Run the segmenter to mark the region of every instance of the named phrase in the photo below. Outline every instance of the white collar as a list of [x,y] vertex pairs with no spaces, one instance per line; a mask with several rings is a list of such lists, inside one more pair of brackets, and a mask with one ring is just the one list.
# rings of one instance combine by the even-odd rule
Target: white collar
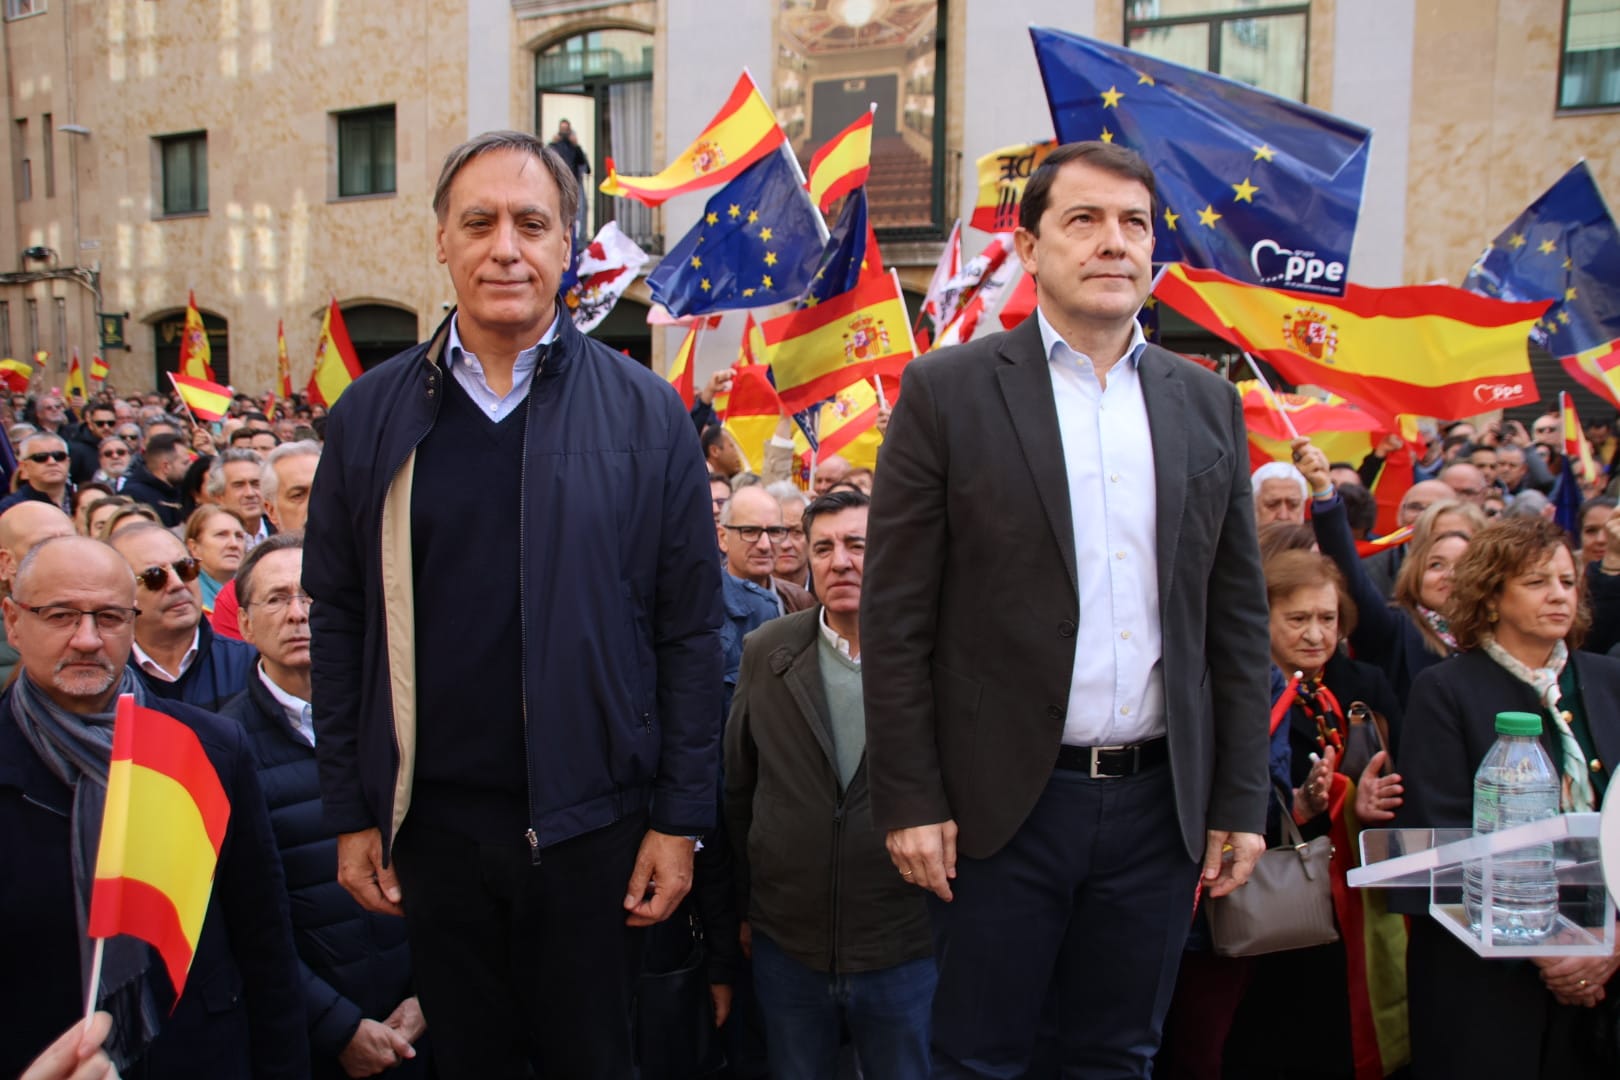
[[302,731],[304,727],[304,712],[309,703],[281,688],[269,675],[261,658],[256,667],[257,673],[260,680],[272,696],[282,707],[293,729]]
[[[561,315],[560,308],[554,315],[553,321],[545,332],[534,345],[521,351],[514,366],[514,387],[520,377],[526,376],[533,368],[541,348],[552,341],[557,335]],[[481,373],[482,368],[477,362],[477,356],[463,345],[458,329],[459,311],[451,319],[445,353],[451,366],[459,362],[472,361]]]
[[[1042,338],[1044,355],[1050,363],[1055,346],[1061,342],[1070,353],[1090,361],[1091,357],[1085,357],[1066,343],[1052,326],[1038,305],[1036,309],[1038,325]],[[1120,359],[1120,363],[1135,366],[1147,344],[1146,338],[1140,322],[1133,316],[1132,321],[1132,337],[1127,349]]]
[[819,608],[819,626],[822,637],[841,655],[855,665],[860,666],[860,657],[851,655],[850,641],[831,627],[827,620],[826,608],[823,606]]
[[199,651],[200,639],[200,627],[195,629],[190,647],[182,657],[177,672],[171,674],[167,669],[157,662],[136,642],[132,642],[132,650],[139,667],[148,674],[167,682],[177,682],[188,669]]

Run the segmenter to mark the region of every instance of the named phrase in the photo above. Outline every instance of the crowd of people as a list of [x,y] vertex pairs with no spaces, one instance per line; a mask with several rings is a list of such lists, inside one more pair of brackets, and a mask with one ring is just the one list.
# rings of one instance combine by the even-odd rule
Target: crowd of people
[[[574,330],[554,301],[579,196],[575,171],[530,136],[496,131],[457,148],[438,183],[436,248],[459,302],[432,338],[354,382],[334,410],[238,397],[223,422],[200,425],[161,395],[15,395],[0,404],[18,467],[0,513],[4,696],[0,696],[0,912],[15,940],[0,988],[0,1076],[55,1077],[700,1077],[905,1080],[915,1077],[1592,1077],[1614,1075],[1620,956],[1481,960],[1429,920],[1411,893],[1344,890],[1363,827],[1469,827],[1472,778],[1504,707],[1540,713],[1568,812],[1597,807],[1620,750],[1620,531],[1614,501],[1592,477],[1575,536],[1551,522],[1546,492],[1565,463],[1546,424],[1455,425],[1426,444],[1398,514],[1411,539],[1361,557],[1384,442],[1362,463],[1333,463],[1308,440],[1250,476],[1240,400],[1223,379],[1145,342],[1133,318],[1149,289],[1154,182],[1137,156],[1101,142],[1056,148],[1027,185],[1016,251],[1038,282],[1038,312],[1022,325],[909,367],[875,474],[829,456],[801,488],[785,416],[756,475],[710,406],[724,373],[686,410],[663,381]],[[183,995],[144,943],[115,937],[94,987],[85,932],[116,697],[125,693],[195,730],[232,808]],[[1254,956],[1224,950],[1211,911],[1242,887],[1266,847],[1331,836],[1336,942]],[[1613,430],[1595,426],[1601,460],[1614,460]]]

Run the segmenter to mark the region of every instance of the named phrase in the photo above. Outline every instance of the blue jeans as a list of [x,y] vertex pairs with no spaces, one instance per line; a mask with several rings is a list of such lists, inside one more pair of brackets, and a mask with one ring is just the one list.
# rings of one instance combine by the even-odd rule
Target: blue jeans
[[923,958],[876,971],[834,975],[806,967],[757,931],[753,935],[753,971],[756,993],[764,1018],[772,1075],[777,1080],[834,1080],[838,1056],[841,1021],[849,1028],[864,1075],[875,1080],[925,1080],[930,1074],[929,1040],[932,1000],[937,977],[933,958]]

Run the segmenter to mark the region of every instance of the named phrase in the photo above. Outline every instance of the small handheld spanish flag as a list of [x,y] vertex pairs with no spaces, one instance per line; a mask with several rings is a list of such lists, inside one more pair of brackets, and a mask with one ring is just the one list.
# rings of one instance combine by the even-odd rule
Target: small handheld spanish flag
[[169,372],[169,378],[188,409],[196,419],[212,422],[221,420],[226,416],[232,400],[232,392],[230,388],[210,381]]
[[88,936],[100,940],[125,933],[152,944],[163,961],[178,999],[183,990],[202,929],[231,807],[221,781],[193,729],[170,715],[138,706],[132,695],[121,695],[117,702],[108,783],[88,919]]

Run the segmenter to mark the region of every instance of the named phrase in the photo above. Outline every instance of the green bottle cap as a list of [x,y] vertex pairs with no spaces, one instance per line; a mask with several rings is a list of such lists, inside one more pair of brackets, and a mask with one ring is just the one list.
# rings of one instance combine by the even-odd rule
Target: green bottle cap
[[1495,729],[1498,735],[1538,737],[1542,734],[1543,724],[1542,717],[1535,713],[1511,711],[1497,713],[1495,721]]

